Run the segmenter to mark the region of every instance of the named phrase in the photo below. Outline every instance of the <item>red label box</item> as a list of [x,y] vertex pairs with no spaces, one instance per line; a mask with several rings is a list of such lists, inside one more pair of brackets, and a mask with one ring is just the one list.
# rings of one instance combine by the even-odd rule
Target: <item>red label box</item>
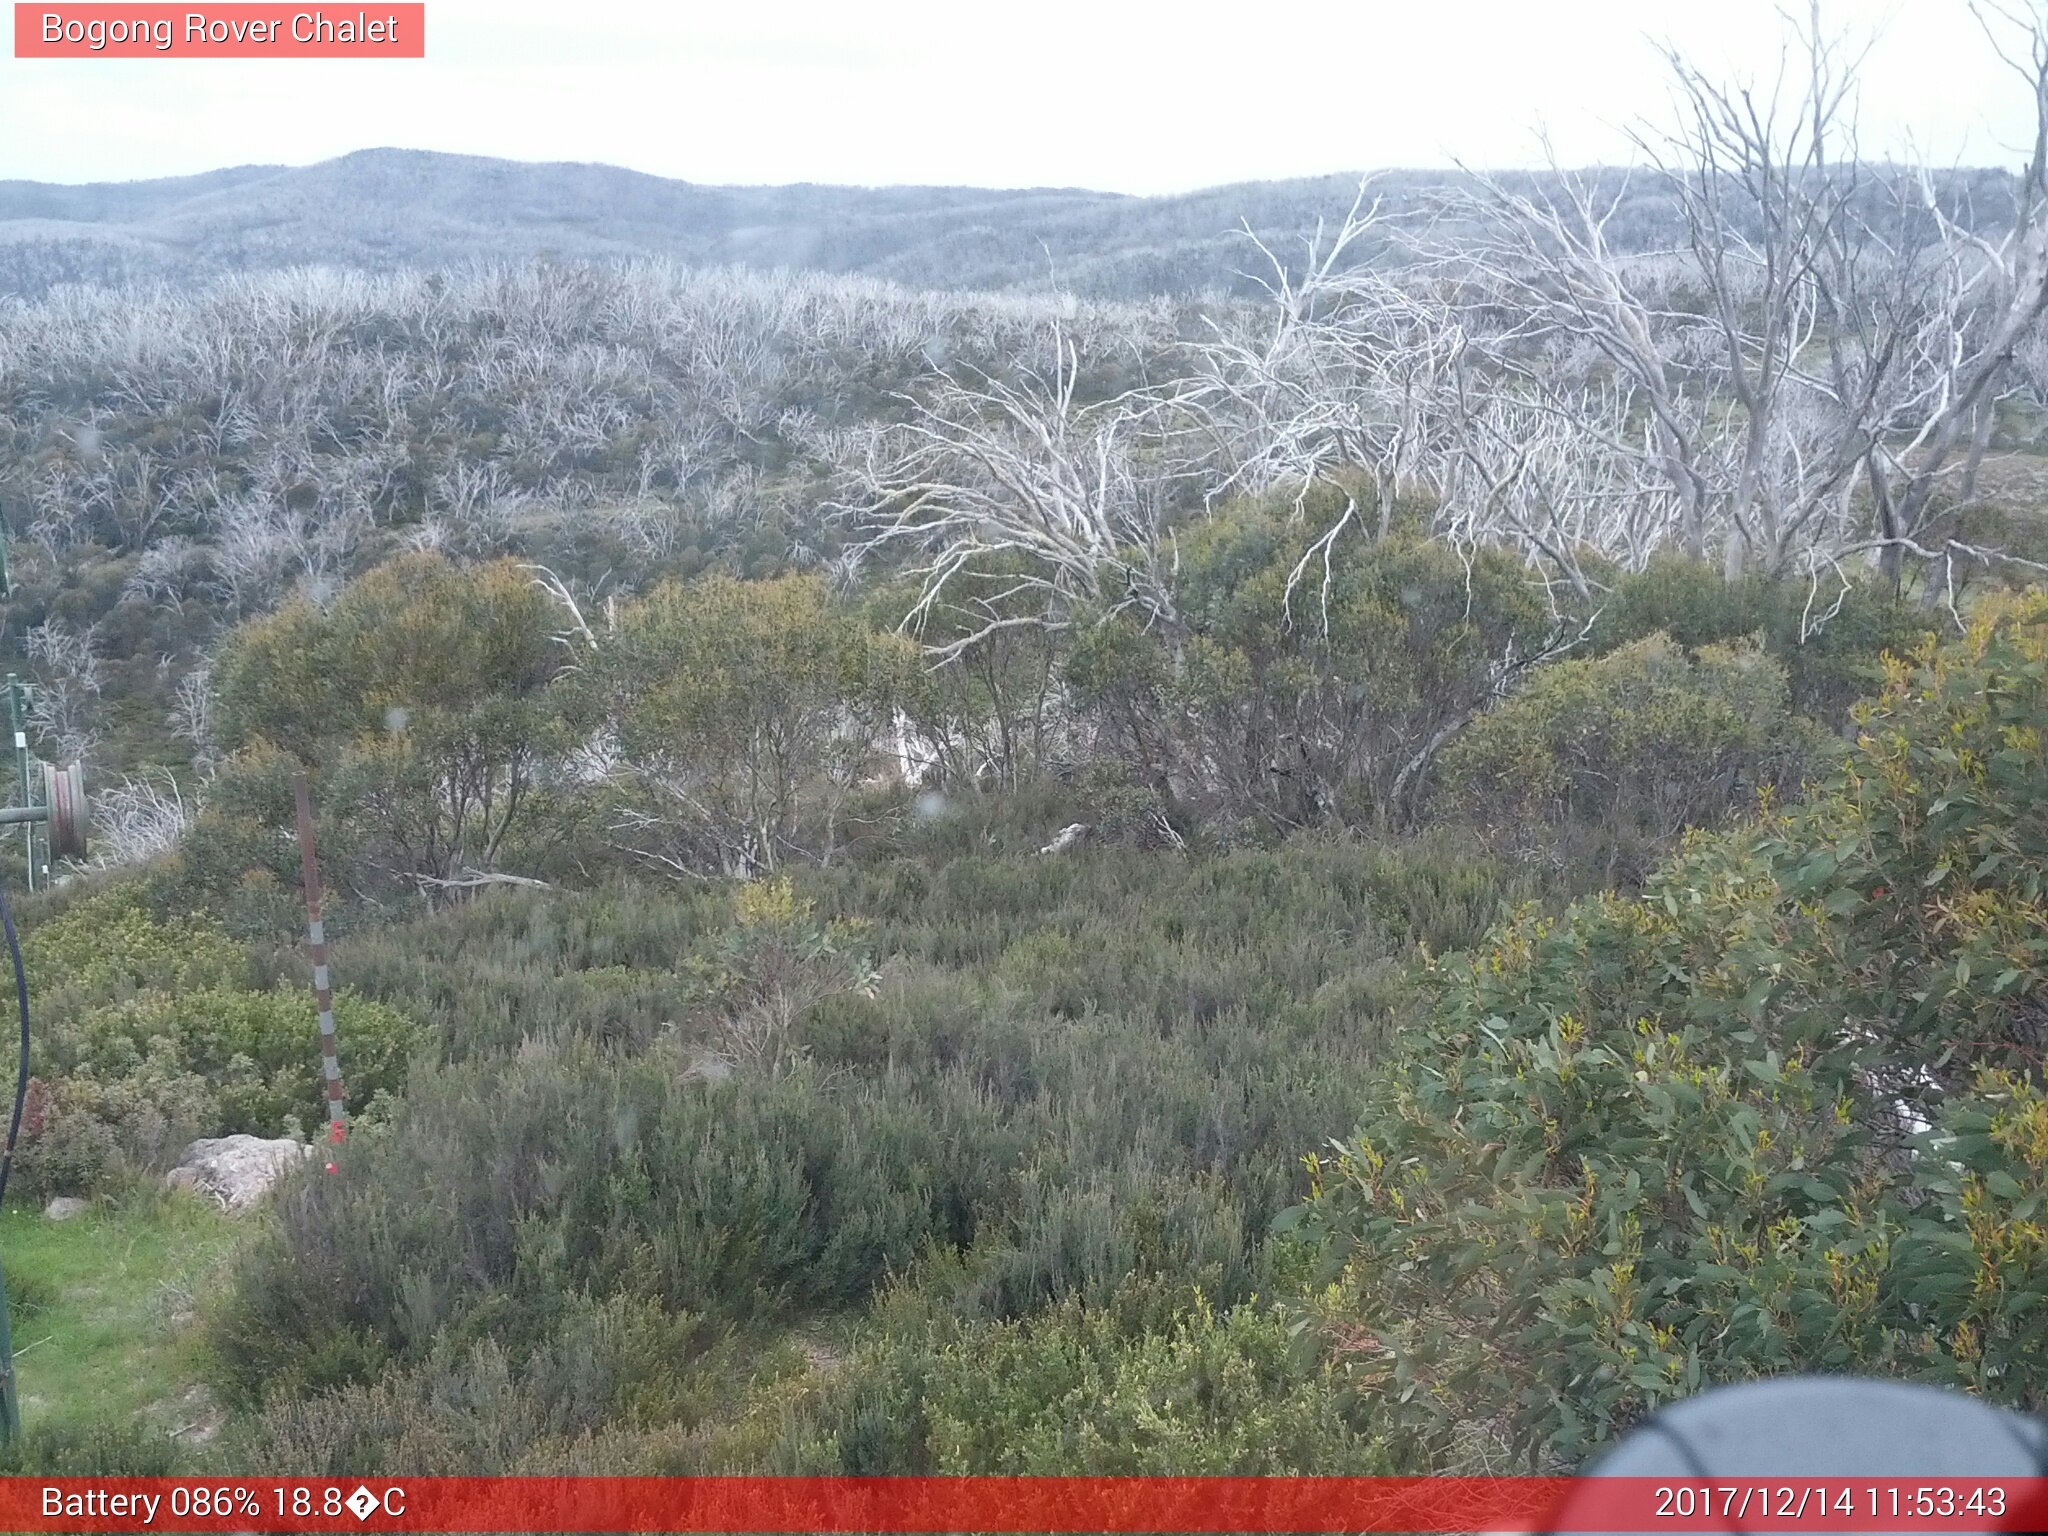
[[18,0],[14,7],[14,53],[17,58],[425,58],[425,4],[372,0],[352,6],[260,3],[193,4],[52,3]]
[[647,1477],[153,1479],[0,1477],[0,1529],[23,1532],[159,1535],[165,1532],[282,1533],[542,1533],[596,1531],[742,1536],[746,1533],[1083,1533],[1170,1536],[1174,1533],[1544,1533],[1670,1532],[1672,1536],[1738,1531],[1813,1536],[1835,1533],[2041,1531],[2045,1478],[1763,1477],[1608,1478],[966,1477],[738,1477]]

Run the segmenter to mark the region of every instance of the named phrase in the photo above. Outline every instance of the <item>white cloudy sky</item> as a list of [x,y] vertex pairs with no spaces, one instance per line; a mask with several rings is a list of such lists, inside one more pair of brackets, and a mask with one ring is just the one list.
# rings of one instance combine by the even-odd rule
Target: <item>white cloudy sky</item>
[[[1229,0],[726,0],[429,0],[426,61],[53,61],[0,57],[0,178],[82,181],[180,174],[240,163],[308,163],[359,148],[390,145],[543,160],[596,160],[701,182],[1050,185],[1158,193],[1245,179],[1389,166],[1530,163],[1538,125],[1572,163],[1624,157],[1623,126],[1662,107],[1666,88],[1651,40],[1674,40],[1717,71],[1771,80],[1784,31],[1775,0]],[[1871,42],[1861,106],[1866,150],[1918,149],[1938,161],[2012,162],[2027,124],[2025,92],[1993,57],[1962,0],[1830,0],[1829,25]]]

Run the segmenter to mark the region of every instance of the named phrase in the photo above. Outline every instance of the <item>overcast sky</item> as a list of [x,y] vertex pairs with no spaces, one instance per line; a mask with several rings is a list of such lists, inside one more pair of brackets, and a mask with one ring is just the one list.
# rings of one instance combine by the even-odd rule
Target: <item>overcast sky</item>
[[[1672,39],[1714,69],[1769,81],[1777,71],[1783,27],[1773,0],[1095,0],[944,0],[654,0],[429,0],[425,61],[43,60],[0,58],[0,177],[74,182],[174,175],[244,163],[309,163],[360,148],[396,146],[542,160],[600,161],[704,183],[1060,185],[1152,194],[1249,179],[1379,167],[1531,163],[1538,126],[1573,164],[1627,157],[1624,126],[1663,107],[1666,85],[1651,40]],[[1831,0],[1830,25],[1872,42],[1861,103],[1866,151],[1917,147],[1937,162],[2014,163],[2028,122],[2025,89],[1995,60],[1962,0]]]

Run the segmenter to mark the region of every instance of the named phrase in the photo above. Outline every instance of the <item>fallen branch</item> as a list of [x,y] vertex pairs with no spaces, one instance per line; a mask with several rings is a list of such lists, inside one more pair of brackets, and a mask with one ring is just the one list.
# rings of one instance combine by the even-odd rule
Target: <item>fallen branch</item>
[[507,885],[546,890],[557,889],[552,883],[529,877],[506,873],[468,871],[462,878],[448,879],[419,874],[408,876],[417,885],[439,889],[472,889],[492,885]]
[[1073,823],[1061,830],[1052,841],[1038,850],[1040,855],[1050,855],[1064,853],[1087,838],[1093,830],[1089,824]]

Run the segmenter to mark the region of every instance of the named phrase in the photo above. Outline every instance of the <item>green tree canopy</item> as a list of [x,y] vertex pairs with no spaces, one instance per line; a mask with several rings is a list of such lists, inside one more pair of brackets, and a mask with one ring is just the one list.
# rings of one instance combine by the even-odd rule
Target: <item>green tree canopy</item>
[[921,680],[915,645],[900,636],[875,630],[860,614],[835,604],[822,581],[806,575],[745,582],[720,575],[685,584],[665,583],[624,609],[576,688],[609,721],[640,794],[638,841],[650,857],[680,865],[746,871],[772,869],[792,852],[830,857],[837,835],[836,814],[848,795],[884,767],[883,749],[897,706]]
[[330,804],[374,834],[378,855],[412,876],[438,881],[470,865],[489,868],[532,790],[549,748],[560,743],[558,723],[546,689],[568,654],[553,636],[555,615],[544,592],[510,559],[464,568],[433,554],[409,554],[375,568],[322,607],[303,597],[235,634],[217,668],[222,738],[232,752],[270,744],[291,754],[328,787]]

